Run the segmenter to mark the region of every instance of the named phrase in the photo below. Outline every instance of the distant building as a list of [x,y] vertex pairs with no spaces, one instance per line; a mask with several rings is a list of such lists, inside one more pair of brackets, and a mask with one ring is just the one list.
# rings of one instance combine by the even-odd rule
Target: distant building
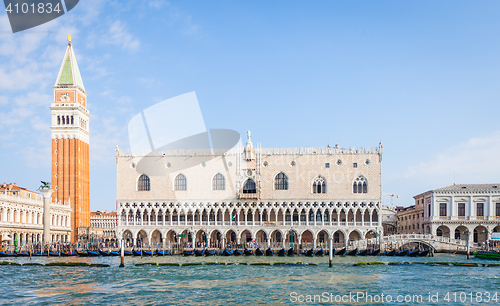
[[397,229],[397,233],[400,234],[410,233],[411,234],[424,234],[424,225],[423,227],[424,219],[424,215],[423,204],[417,204],[405,208],[399,207],[396,215]]
[[[43,227],[43,207],[42,196],[38,193],[16,185],[16,183],[4,183],[0,185],[0,232],[3,243],[13,245],[16,239],[19,245],[26,245],[42,243]],[[71,218],[71,209],[69,205],[64,205],[53,203],[51,205],[51,242],[68,242],[71,234],[71,228],[70,224]]]
[[[456,184],[425,192],[414,197],[415,201],[415,213],[419,214],[424,213],[424,220],[423,225],[426,233],[441,236],[465,240],[468,232],[470,241],[478,243],[484,242],[490,238],[492,232],[500,232],[500,184]],[[406,215],[412,215],[411,208]]]
[[396,211],[394,208],[390,208],[386,206],[381,205],[380,213],[383,229],[383,235],[386,236],[393,235],[397,233],[397,226]]
[[117,212],[103,212],[97,211],[95,212],[91,212],[90,221],[90,230],[88,238],[90,242],[108,243],[112,243],[116,242],[116,234],[115,229],[117,222]]

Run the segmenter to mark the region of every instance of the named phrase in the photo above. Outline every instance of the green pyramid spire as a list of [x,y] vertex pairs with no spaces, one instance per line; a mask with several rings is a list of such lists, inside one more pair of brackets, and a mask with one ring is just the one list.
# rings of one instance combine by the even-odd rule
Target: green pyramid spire
[[72,85],[73,83],[73,78],[72,71],[71,62],[69,54],[68,54],[64,63],[62,72],[60,77],[57,83],[59,85]]
[[64,58],[59,74],[59,76],[56,82],[55,86],[60,85],[74,85],[78,86],[85,91],[83,83],[78,66],[74,52],[72,46],[71,41],[69,41],[67,49]]

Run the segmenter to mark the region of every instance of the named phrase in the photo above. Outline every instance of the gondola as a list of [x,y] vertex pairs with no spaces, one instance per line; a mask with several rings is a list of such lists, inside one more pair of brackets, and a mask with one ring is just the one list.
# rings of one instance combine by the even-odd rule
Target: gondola
[[346,248],[344,248],[334,253],[334,255],[345,255],[346,251]]
[[63,252],[62,251],[61,256],[69,257],[70,256],[77,256],[77,253],[74,249],[73,251]]
[[359,251],[357,254],[357,256],[366,256],[368,254],[368,250],[366,249],[362,251]]
[[223,256],[229,256],[233,255],[234,252],[231,250],[224,249],[222,253]]
[[255,251],[255,256],[263,256],[264,254],[264,252],[259,248],[258,247]]
[[104,256],[107,257],[105,256],[110,256],[110,251],[107,251],[99,250],[100,255]]
[[170,255],[170,251],[168,250],[156,250],[155,253],[155,255],[160,256]]
[[370,256],[376,256],[380,253],[380,249],[375,249],[377,250],[374,250],[370,252],[369,251],[367,255]]
[[59,251],[49,251],[49,256],[59,256]]
[[305,250],[304,255],[308,257],[312,257],[314,254],[314,253],[313,249],[311,249],[306,251]]
[[233,255],[236,256],[240,256],[244,253],[240,250],[234,250],[234,251]]
[[88,253],[88,257],[96,257],[100,256],[99,252],[97,251],[87,251]]
[[286,251],[285,249],[281,249],[277,252],[278,256],[285,256],[287,252]]
[[251,250],[245,249],[244,251],[244,255],[246,256],[250,256],[254,255],[254,252]]
[[77,255],[80,257],[87,257],[89,256],[87,251],[77,251]]
[[0,252],[0,257],[14,257],[17,255],[13,252],[2,251],[4,252]]
[[119,256],[121,255],[120,251],[109,251],[109,256]]
[[195,250],[195,251],[194,255],[198,257],[201,256],[205,255],[204,254],[204,250],[202,249],[198,250]]
[[28,257],[31,255],[27,252],[19,252],[15,254],[17,255],[15,256],[22,257]]
[[423,257],[428,256],[429,252],[429,250],[422,250],[424,251],[420,251],[418,255],[419,257]]
[[323,249],[318,249],[320,250],[316,250],[314,253],[315,256],[323,256],[324,254],[324,253]]
[[348,252],[347,253],[346,255],[351,256],[355,256],[357,254],[358,250],[357,248]]
[[215,254],[215,250],[211,250],[205,249],[204,254],[205,252],[205,256],[214,256]]
[[190,256],[194,255],[194,250],[185,250],[184,252],[183,250],[183,255],[186,256]]
[[289,248],[287,252],[287,256],[294,256],[295,252],[293,248]]
[[404,250],[396,252],[395,256],[399,256],[402,257],[408,255],[409,251],[408,253],[408,250]]
[[273,250],[272,252],[271,248],[267,248],[269,249],[266,249],[265,254],[267,256],[273,256]]
[[143,256],[153,256],[153,254],[154,252],[150,250],[145,250],[147,251],[143,251]]
[[395,256],[396,254],[396,250],[394,249],[395,250],[387,251],[388,250],[384,251],[383,255],[388,256]]
[[31,256],[48,256],[48,253],[46,252],[36,252],[31,254],[33,255]]
[[419,253],[419,250],[413,250],[415,251],[410,251],[408,254],[409,257],[417,257]]
[[132,255],[135,256],[142,256],[142,255],[141,251],[133,250],[132,251]]
[[133,256],[133,252],[131,251],[124,251],[124,256]]

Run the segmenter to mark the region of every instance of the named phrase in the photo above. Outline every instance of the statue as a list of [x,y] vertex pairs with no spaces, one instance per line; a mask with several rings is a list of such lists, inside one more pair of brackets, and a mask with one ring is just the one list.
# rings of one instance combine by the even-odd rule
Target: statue
[[39,188],[40,189],[50,189],[51,187],[51,183],[49,182],[41,181],[42,184],[41,185]]

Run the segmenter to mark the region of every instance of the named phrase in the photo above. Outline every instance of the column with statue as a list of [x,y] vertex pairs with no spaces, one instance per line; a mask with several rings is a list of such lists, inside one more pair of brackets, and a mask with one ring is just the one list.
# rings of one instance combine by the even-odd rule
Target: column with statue
[[39,190],[43,197],[43,243],[47,245],[51,243],[50,228],[50,224],[51,212],[50,210],[51,196],[54,191],[51,187],[51,183],[47,182],[41,181],[42,184],[38,190]]

